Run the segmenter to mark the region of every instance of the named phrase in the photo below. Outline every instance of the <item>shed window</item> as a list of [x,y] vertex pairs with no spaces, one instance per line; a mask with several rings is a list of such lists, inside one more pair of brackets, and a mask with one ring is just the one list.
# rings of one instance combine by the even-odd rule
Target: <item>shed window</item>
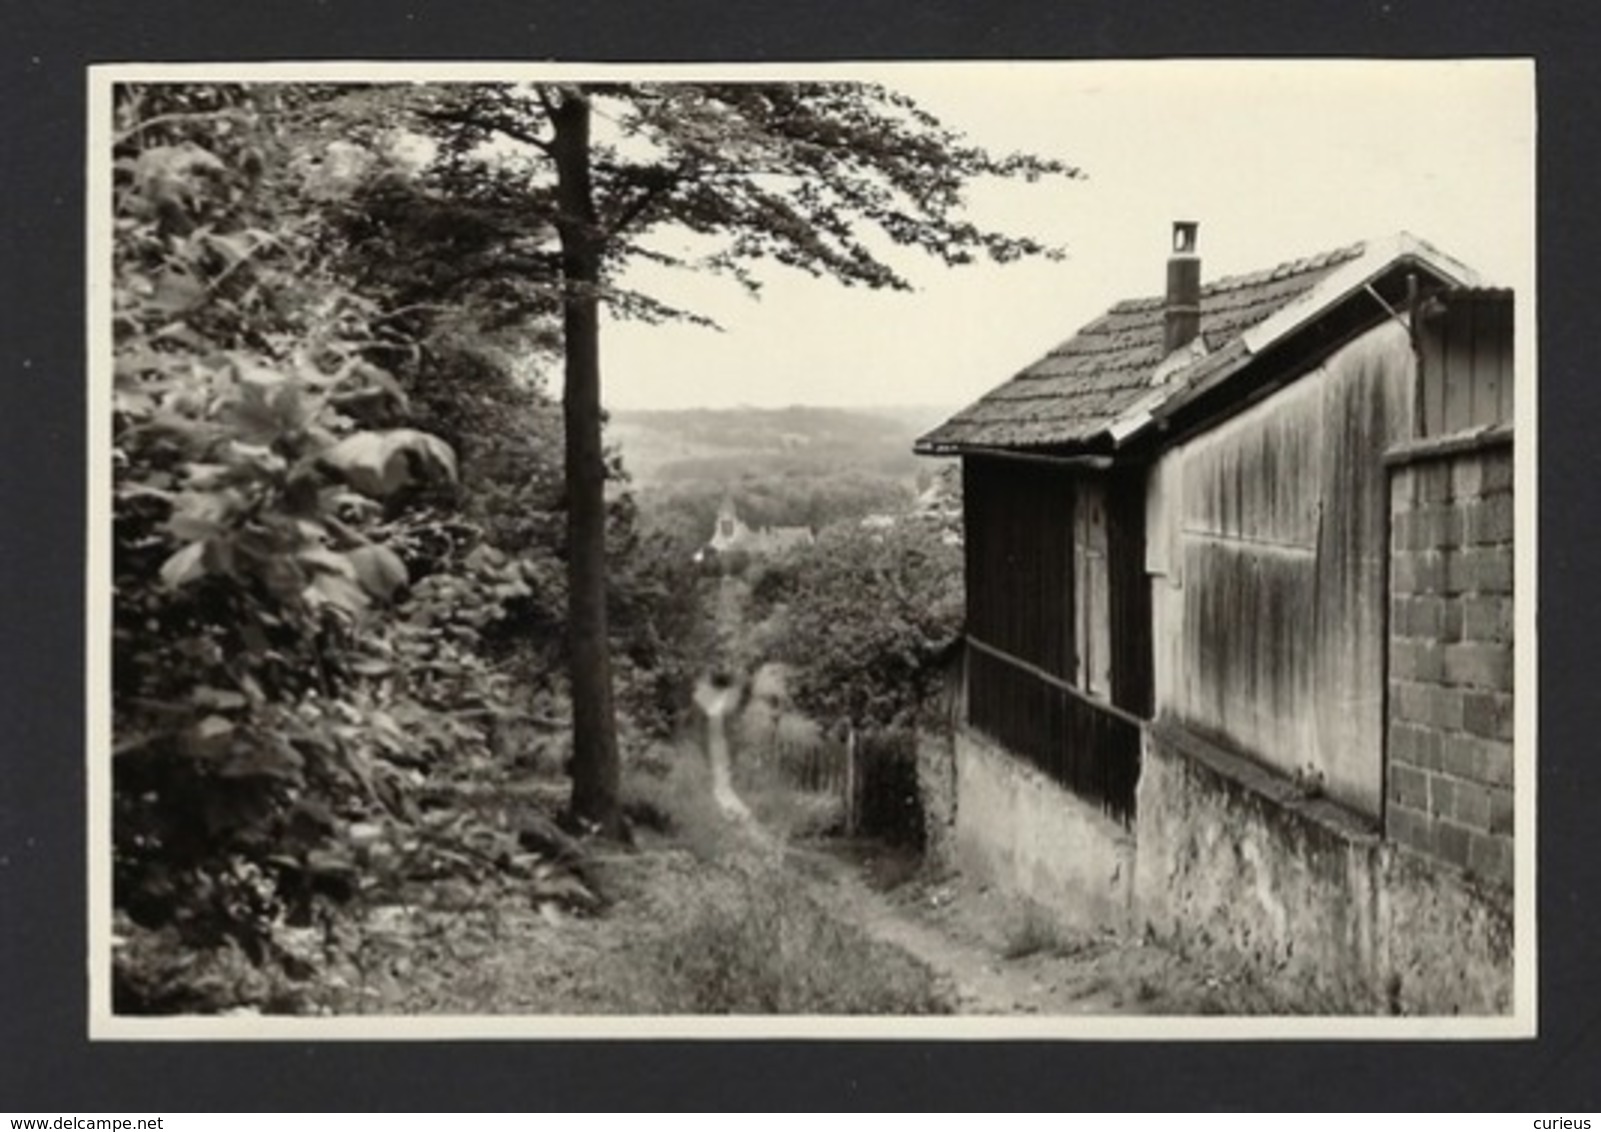
[[1082,482],[1076,495],[1073,533],[1076,604],[1074,621],[1075,643],[1075,684],[1093,696],[1109,700],[1111,689],[1111,654],[1105,486],[1097,482]]

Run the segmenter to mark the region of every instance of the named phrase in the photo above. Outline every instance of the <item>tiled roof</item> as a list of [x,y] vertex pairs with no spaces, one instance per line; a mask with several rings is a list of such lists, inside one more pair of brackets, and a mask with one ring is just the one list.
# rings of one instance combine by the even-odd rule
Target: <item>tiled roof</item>
[[1156,297],[1122,301],[1010,380],[917,441],[918,452],[935,453],[970,447],[1028,448],[1071,444],[1089,440],[1158,388],[1178,390],[1199,382],[1246,356],[1243,334],[1305,295],[1337,269],[1362,255],[1368,245],[1359,243],[1254,273],[1217,279],[1201,288],[1201,333],[1206,353],[1172,365],[1163,374],[1164,298]]

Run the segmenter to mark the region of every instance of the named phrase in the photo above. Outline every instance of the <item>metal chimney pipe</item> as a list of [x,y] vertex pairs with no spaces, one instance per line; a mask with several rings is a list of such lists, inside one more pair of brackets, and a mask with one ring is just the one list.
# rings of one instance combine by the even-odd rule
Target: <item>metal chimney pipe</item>
[[1164,311],[1164,356],[1190,343],[1200,333],[1200,260],[1196,249],[1197,221],[1176,221],[1173,225],[1172,253],[1167,262],[1167,281]]

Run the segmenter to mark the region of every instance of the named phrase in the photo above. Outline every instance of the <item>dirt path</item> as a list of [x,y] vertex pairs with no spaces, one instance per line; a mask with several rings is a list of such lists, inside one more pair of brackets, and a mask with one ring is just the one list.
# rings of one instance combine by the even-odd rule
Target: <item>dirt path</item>
[[[951,916],[940,917],[936,895],[924,895],[924,886],[915,885],[913,891],[886,894],[875,890],[848,866],[819,854],[812,866],[829,874],[827,882],[817,887],[818,896],[833,913],[856,924],[872,936],[911,954],[933,970],[959,1014],[1037,1013],[1042,1014],[1108,1013],[1116,1008],[1097,979],[1087,979],[1081,965],[1071,972],[1046,970],[1046,965],[1022,955],[1007,958],[1006,947],[958,930]],[[1060,977],[1065,974],[1079,976],[1070,980]]]
[[1110,933],[1068,933],[1048,926],[994,891],[959,876],[933,879],[910,872],[907,855],[868,844],[841,843],[790,849],[795,865],[814,879],[817,899],[876,939],[906,951],[933,970],[958,1013],[1074,1016],[1132,1014],[1197,1014],[1258,1013],[1272,1008],[1268,995],[1238,975],[1190,962],[1160,947]]
[[[1062,934],[990,890],[961,876],[929,877],[915,856],[871,843],[821,838],[783,839],[744,823],[722,823],[719,842],[691,848],[675,837],[654,837],[591,862],[609,902],[602,914],[577,914],[530,900],[513,886],[497,893],[460,893],[460,902],[436,903],[447,893],[430,889],[428,906],[389,909],[371,925],[374,947],[341,1012],[558,1015],[792,1011],[761,1002],[825,1002],[824,1012],[877,1012],[851,1003],[897,1003],[887,1009],[990,1015],[1236,1014],[1268,1012],[1272,1002],[1251,984],[1130,938],[1104,933]],[[726,982],[731,977],[774,987],[771,1000]],[[793,979],[813,984],[799,1000],[776,987]],[[819,921],[841,924],[847,936],[816,926]],[[825,946],[836,949],[827,956],[802,954]]]

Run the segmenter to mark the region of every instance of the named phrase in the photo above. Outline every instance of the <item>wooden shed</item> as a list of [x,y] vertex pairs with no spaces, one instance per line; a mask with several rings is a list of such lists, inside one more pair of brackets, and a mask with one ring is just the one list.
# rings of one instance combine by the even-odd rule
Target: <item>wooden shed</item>
[[[1127,825],[1133,822],[1144,727],[1157,718],[1287,775],[1309,777],[1352,810],[1377,815],[1383,796],[1387,519],[1386,450],[1429,429],[1476,427],[1510,418],[1510,305],[1507,293],[1481,291],[1475,272],[1411,235],[1364,242],[1202,285],[1194,223],[1175,224],[1165,294],[1119,302],[1040,359],[916,442],[918,453],[962,459],[967,569],[967,725]],[[1477,357],[1473,371],[1439,363],[1454,351]]]

